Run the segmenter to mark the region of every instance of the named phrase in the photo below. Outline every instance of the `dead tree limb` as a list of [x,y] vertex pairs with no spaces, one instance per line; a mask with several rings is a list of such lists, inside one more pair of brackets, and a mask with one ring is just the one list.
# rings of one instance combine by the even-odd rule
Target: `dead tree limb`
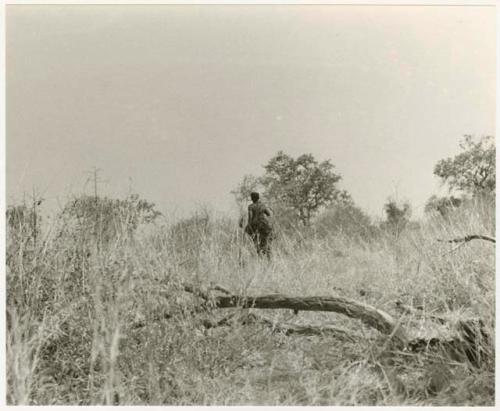
[[443,242],[455,243],[462,242],[468,242],[475,239],[483,240],[488,241],[495,243],[496,243],[496,239],[493,237],[488,236],[484,235],[479,235],[473,234],[475,235],[468,235],[462,238],[458,238],[449,240],[446,240],[438,239],[438,241]]
[[287,309],[301,311],[323,311],[340,313],[352,318],[358,319],[367,325],[387,335],[392,335],[394,339],[404,344],[407,342],[406,334],[403,329],[399,327],[395,319],[387,313],[367,304],[339,296],[333,297],[292,297],[276,294],[253,297],[247,296],[228,295],[220,296],[210,296],[208,292],[189,284],[184,284],[183,289],[200,297],[215,308],[235,308],[280,309]]
[[406,345],[407,339],[404,330],[397,327],[397,322],[390,315],[367,304],[362,303],[343,297],[291,297],[277,294],[254,297],[228,296],[220,296],[214,297],[213,302],[214,307],[219,308],[232,308],[236,307],[247,308],[270,309],[287,309],[303,311],[323,311],[340,313],[355,319],[359,319],[369,326],[387,335],[393,335],[395,339]]
[[[488,340],[488,336],[480,320],[471,320],[478,321],[479,326],[461,325],[456,329],[457,335],[450,338],[425,338],[409,339],[404,329],[400,325],[402,318],[398,322],[389,314],[372,306],[340,296],[332,297],[293,297],[276,294],[255,297],[231,295],[216,296],[191,285],[184,285],[184,290],[199,296],[204,300],[203,304],[216,308],[286,309],[304,311],[317,311],[336,312],[359,320],[384,334],[392,337],[395,342],[412,351],[419,351],[423,348],[435,345],[446,345],[463,347],[463,351],[470,360],[480,355],[479,352]],[[255,320],[270,326],[273,330],[282,332],[286,335],[298,334],[303,335],[332,335],[352,339],[350,335],[345,331],[332,326],[319,326],[288,324],[277,324],[265,318],[249,313],[242,322],[247,324],[249,320]],[[210,328],[219,326],[230,325],[231,316],[215,322],[205,322],[205,326]],[[420,313],[418,309],[404,305],[399,301],[398,307],[404,315]],[[445,318],[431,314],[428,318],[443,324],[449,322]],[[482,345],[477,344],[478,337]],[[212,286],[212,290],[216,287]]]
[[[188,292],[200,297],[203,301],[200,306],[216,308],[247,308],[270,309],[287,309],[305,311],[323,311],[340,313],[362,321],[369,326],[374,328],[393,339],[399,346],[412,352],[418,352],[425,351],[434,347],[442,347],[459,361],[467,359],[472,365],[479,367],[481,363],[492,356],[489,348],[490,338],[481,319],[462,320],[454,327],[456,335],[428,338],[423,337],[409,339],[404,329],[400,326],[402,317],[397,321],[387,313],[372,306],[343,297],[292,297],[276,294],[255,297],[231,295],[217,296],[210,292],[215,290],[228,293],[225,289],[218,290],[218,286],[213,285],[206,291],[199,287],[183,283],[183,289]],[[264,317],[258,316],[253,313],[246,313],[242,319],[242,324],[256,323],[260,322],[273,330],[289,335],[297,334],[302,335],[331,335],[353,341],[360,336],[350,335],[347,331],[328,325],[320,326],[276,323]],[[230,326],[236,314],[232,314],[219,320],[203,320],[202,325],[206,328],[211,328],[223,326]],[[425,314],[416,308],[404,305],[400,302],[396,302],[397,308],[402,311],[404,315],[413,314]],[[448,322],[446,318],[430,314],[429,318],[443,324]],[[133,328],[142,327],[146,323],[140,322]],[[165,318],[172,316],[167,314]]]

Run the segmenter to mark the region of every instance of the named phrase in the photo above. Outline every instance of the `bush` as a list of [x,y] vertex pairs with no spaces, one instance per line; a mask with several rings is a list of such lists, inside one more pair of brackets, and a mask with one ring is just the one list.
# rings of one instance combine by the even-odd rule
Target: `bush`
[[318,216],[314,223],[316,233],[321,237],[333,236],[338,234],[345,235],[352,238],[362,238],[367,239],[375,234],[376,229],[372,224],[371,218],[367,215],[358,207],[351,203],[347,203],[338,204],[327,209]]

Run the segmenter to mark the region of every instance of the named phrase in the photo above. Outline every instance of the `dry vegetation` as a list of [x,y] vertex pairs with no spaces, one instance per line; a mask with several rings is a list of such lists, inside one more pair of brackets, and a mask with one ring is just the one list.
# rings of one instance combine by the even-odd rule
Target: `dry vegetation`
[[[9,404],[232,405],[490,405],[494,404],[495,245],[481,240],[460,244],[437,242],[472,234],[494,235],[494,205],[479,203],[458,209],[448,220],[439,217],[408,227],[397,236],[383,230],[370,230],[370,235],[309,230],[281,232],[275,242],[272,262],[257,258],[236,222],[204,212],[174,226],[156,224],[131,236],[124,231],[103,242],[74,228],[66,215],[57,215],[36,241],[21,227],[7,236],[7,371]],[[365,302],[394,316],[413,337],[445,338],[455,322],[465,318],[481,318],[487,338],[481,340],[481,357],[478,362],[436,344],[414,351],[396,348],[386,336],[356,320],[336,313],[300,312],[295,316],[291,310],[219,309],[203,304],[200,297],[183,289],[186,281],[206,288],[215,283],[239,295],[283,294],[291,296],[342,296]],[[281,324],[331,325],[340,331],[321,335],[287,335]],[[233,317],[217,326],[206,326],[233,313]],[[398,304],[415,308],[410,312],[398,310]],[[447,325],[433,319],[437,316],[447,318]],[[247,315],[250,311],[268,321]]]

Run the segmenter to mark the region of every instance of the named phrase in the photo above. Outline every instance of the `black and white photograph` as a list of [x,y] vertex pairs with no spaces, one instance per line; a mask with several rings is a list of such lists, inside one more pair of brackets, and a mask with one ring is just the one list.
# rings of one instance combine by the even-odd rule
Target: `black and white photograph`
[[2,287],[4,291],[4,404],[30,406],[491,406],[495,406],[495,346],[497,18],[496,2],[433,4],[304,4],[201,4],[27,4],[5,4],[5,266]]

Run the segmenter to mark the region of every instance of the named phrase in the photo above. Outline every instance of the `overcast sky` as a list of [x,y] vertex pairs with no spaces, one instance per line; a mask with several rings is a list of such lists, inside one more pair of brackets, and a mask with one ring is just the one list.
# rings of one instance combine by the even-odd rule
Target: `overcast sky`
[[99,193],[109,195],[124,195],[130,188],[157,204],[161,211],[185,214],[204,204],[224,212],[234,206],[230,192],[245,174],[262,174],[262,167],[279,149],[294,156],[310,152],[319,160],[331,159],[342,176],[341,187],[350,192],[357,204],[374,216],[382,216],[383,203],[390,194],[410,201],[418,217],[427,198],[440,186],[431,171],[438,160],[458,153],[458,141],[463,134],[492,135],[495,131],[495,7],[351,6],[31,6],[11,5],[7,7],[7,202],[19,201],[35,187],[53,205],[71,193],[94,192],[91,184],[84,185],[93,166],[102,169]]

